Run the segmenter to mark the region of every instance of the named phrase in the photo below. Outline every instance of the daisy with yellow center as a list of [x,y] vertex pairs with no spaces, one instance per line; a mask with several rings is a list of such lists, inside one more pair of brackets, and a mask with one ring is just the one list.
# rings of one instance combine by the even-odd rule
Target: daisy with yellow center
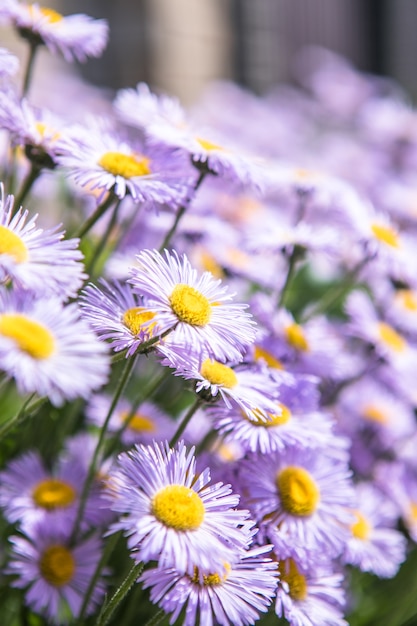
[[0,282],[10,282],[13,286],[32,290],[41,295],[56,295],[65,300],[75,295],[82,284],[85,277],[81,261],[83,257],[82,253],[78,250],[78,239],[63,239],[64,233],[54,228],[46,230],[39,228],[36,223],[37,215],[29,219],[28,212],[20,208],[13,216],[14,196],[4,197],[3,185],[0,185]]
[[111,474],[112,489],[109,493],[113,510],[124,515],[111,527],[114,531],[123,530],[128,537],[128,547],[134,551],[132,555],[138,561],[157,560],[161,567],[174,567],[180,572],[193,576],[197,557],[204,574],[216,571],[220,558],[232,562],[236,560],[236,555],[249,539],[240,527],[248,513],[236,509],[238,497],[232,494],[230,486],[220,483],[210,485],[210,474],[208,468],[197,475],[193,450],[187,451],[182,441],[175,449],[161,446],[154,442],[152,446],[139,445],[132,451],[119,455],[119,468]]
[[94,19],[84,14],[76,14],[65,16],[50,7],[44,7],[34,3],[26,4],[17,0],[12,0],[8,3],[6,16],[17,29],[20,35],[31,42],[39,45],[43,44],[54,54],[60,54],[68,61],[77,60],[83,62],[89,57],[100,57],[107,43],[108,35],[108,26],[105,20]]
[[[88,588],[88,584],[98,564],[102,551],[101,541],[95,533],[81,542],[70,543],[71,525],[66,518],[61,518],[38,521],[27,526],[20,536],[10,537],[11,548],[9,572],[15,575],[14,586],[24,589],[26,594],[25,603],[36,613],[42,616],[49,623],[55,623],[64,614],[75,620],[79,614],[82,599]],[[93,590],[87,609],[86,615],[93,613],[102,602],[105,590],[103,578],[100,576]]]
[[330,554],[339,555],[350,534],[349,526],[352,522],[352,517],[349,507],[353,500],[353,493],[346,455],[343,461],[336,460],[335,455],[325,453],[325,448],[310,449],[299,446],[287,446],[281,450],[262,456],[262,471],[259,471],[260,456],[256,454],[241,463],[242,469],[239,478],[245,485],[247,501],[257,520],[261,520],[266,526],[266,534],[271,529],[280,554],[288,553],[289,545],[296,554],[298,550],[325,550]]
[[232,296],[225,287],[208,272],[204,272],[200,277],[192,267],[186,256],[179,257],[175,250],[172,254],[166,250],[163,255],[154,250],[144,250],[137,257],[137,265],[130,270],[131,276],[130,282],[133,286],[134,291],[143,297],[145,305],[155,313],[156,326],[160,335],[172,329],[169,339],[170,346],[177,345],[189,350],[201,350],[216,359],[240,360],[245,349],[254,339],[254,325],[249,314],[245,310],[247,305],[231,303]]

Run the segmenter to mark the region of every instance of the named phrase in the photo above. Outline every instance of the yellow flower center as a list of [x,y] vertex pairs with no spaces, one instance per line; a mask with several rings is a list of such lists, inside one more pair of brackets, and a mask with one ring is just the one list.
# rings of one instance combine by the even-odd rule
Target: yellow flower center
[[205,271],[209,271],[215,278],[220,278],[220,279],[224,278],[224,272],[220,265],[219,265],[215,259],[209,252],[205,250],[200,250],[200,262]]
[[382,342],[388,347],[396,352],[401,352],[405,350],[407,343],[405,339],[393,328],[389,325],[384,322],[380,322],[378,325],[379,336]]
[[41,139],[45,139],[47,137],[52,143],[52,141],[56,141],[60,138],[61,134],[57,132],[48,127],[45,123],[41,122],[36,122],[35,127],[41,137]]
[[413,312],[417,311],[417,300],[416,293],[411,290],[404,289],[400,290],[396,293],[396,298],[404,308],[408,310]]
[[203,361],[200,371],[201,376],[214,385],[220,385],[227,388],[232,388],[236,386],[238,382],[237,377],[233,369],[217,361],[207,359]]
[[279,564],[280,580],[287,583],[289,588],[289,594],[292,599],[296,601],[303,601],[307,596],[307,586],[306,577],[300,573],[293,559],[290,558]]
[[166,486],[156,493],[152,501],[152,512],[158,520],[166,526],[182,532],[195,530],[200,527],[204,519],[205,513],[205,508],[202,501],[195,491],[186,486],[173,484]]
[[304,468],[295,466],[289,466],[279,472],[276,478],[276,483],[284,510],[293,515],[302,517],[311,515],[316,511],[320,498],[319,490],[313,478]]
[[284,365],[277,359],[267,350],[259,346],[255,346],[254,353],[254,357],[256,361],[262,359],[263,359],[270,368],[282,370]]
[[19,313],[5,313],[0,316],[0,334],[10,339],[14,340],[19,349],[36,359],[42,360],[51,356],[55,349],[55,341],[51,332],[43,325]]
[[407,518],[408,516],[409,523],[414,524],[417,522],[417,502],[412,502],[409,506],[409,512]]
[[40,8],[36,5],[31,4],[28,7],[29,12],[32,19],[36,18],[36,8],[41,13],[44,18],[46,18],[47,22],[52,24],[60,22],[64,18],[61,14],[54,10],[49,8]]
[[146,324],[156,316],[152,311],[147,310],[142,307],[134,307],[125,311],[123,318],[123,322],[126,327],[131,331],[134,336],[138,335],[145,325],[147,331],[151,332],[154,327],[156,323]]
[[291,412],[283,403],[278,403],[279,408],[281,409],[281,413],[267,413],[268,419],[266,419],[260,411],[256,409],[251,412],[251,418],[247,417],[245,413],[242,414],[254,425],[257,426],[267,427],[278,426],[285,424],[291,419]]
[[36,505],[46,509],[51,510],[58,508],[64,508],[70,506],[74,501],[76,497],[76,492],[72,485],[62,480],[55,478],[48,478],[37,484],[32,493],[33,499]]
[[141,414],[137,413],[133,417],[129,419],[130,415],[129,412],[125,412],[120,416],[123,422],[129,421],[128,427],[133,430],[139,432],[152,432],[156,431],[154,422],[149,418]]
[[[218,573],[214,573],[203,575],[202,580],[204,586],[217,586],[221,584],[226,580],[231,569],[230,563],[224,563],[226,572],[222,577]],[[194,574],[191,578],[191,582],[198,585],[201,585],[201,581],[198,568],[195,565],[194,570]]]
[[179,320],[194,326],[204,326],[209,322],[211,315],[211,306],[209,300],[200,292],[190,285],[180,283],[175,286],[169,298],[172,310]]
[[144,157],[138,159],[134,156],[118,152],[107,152],[99,159],[98,164],[100,166],[105,170],[115,176],[121,176],[128,179],[133,177],[150,175],[151,171],[149,167],[150,160]]
[[196,139],[198,143],[204,150],[209,151],[218,150],[222,150],[224,149],[220,146],[207,140],[200,138],[196,138]]
[[309,346],[303,330],[301,326],[295,323],[286,326],[285,333],[288,344],[299,351],[309,351]]
[[28,260],[28,251],[26,246],[20,237],[3,225],[0,225],[0,255],[10,255],[16,263],[22,263]]
[[47,548],[43,553],[40,560],[39,565],[40,572],[43,578],[50,584],[56,587],[62,587],[72,580],[76,567],[75,561],[69,549],[61,545],[54,545]]
[[363,417],[369,420],[382,424],[387,424],[389,420],[385,412],[377,406],[373,404],[367,404],[363,409],[362,413]]
[[398,248],[399,246],[399,241],[398,234],[390,227],[378,224],[374,224],[370,227],[375,237],[381,242],[391,247]]
[[367,540],[371,532],[372,528],[371,524],[369,522],[359,510],[354,511],[356,520],[351,527],[351,531],[354,537],[361,540]]

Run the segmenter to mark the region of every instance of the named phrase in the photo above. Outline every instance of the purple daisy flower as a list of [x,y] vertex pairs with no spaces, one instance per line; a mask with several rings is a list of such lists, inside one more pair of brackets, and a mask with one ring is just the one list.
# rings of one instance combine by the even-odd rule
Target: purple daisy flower
[[76,60],[82,62],[86,61],[88,57],[99,57],[107,44],[108,34],[108,23],[104,20],[97,20],[83,14],[77,14],[65,16],[50,8],[44,8],[35,3],[28,4],[15,0],[7,0],[0,9],[0,17],[6,18],[20,33],[24,37],[39,44],[44,44],[54,54],[60,54],[69,62]]
[[88,129],[84,126],[74,127],[58,144],[60,153],[58,162],[76,182],[90,191],[100,190],[100,199],[111,189],[117,197],[121,199],[128,195],[136,202],[169,206],[175,210],[185,200],[189,185],[187,179],[171,165],[176,162],[172,155],[163,158],[155,153],[151,153],[139,142],[133,143],[117,132],[107,120],[98,118],[98,120],[91,120]]
[[20,208],[16,214],[12,217],[14,200],[13,196],[8,196],[4,200],[3,187],[0,183],[0,280],[4,282],[10,279],[14,286],[33,291],[38,295],[53,295],[65,300],[76,295],[86,276],[81,260],[84,255],[77,249],[78,239],[63,239],[64,233],[56,228],[45,230],[36,227],[37,215],[28,220],[28,212]]
[[[126,446],[132,446],[137,443],[151,444],[153,440],[169,440],[174,434],[176,427],[175,421],[163,412],[161,409],[151,402],[147,401],[143,402],[132,414],[132,404],[123,397],[118,403],[114,410],[108,426],[109,433],[115,433],[125,426],[121,439]],[[86,415],[90,422],[102,427],[105,417],[108,413],[112,400],[111,396],[107,396],[95,394],[86,408]]]
[[[11,557],[6,572],[17,577],[10,583],[15,587],[25,589],[25,602],[32,610],[46,618],[50,624],[67,624],[79,615],[84,597],[101,556],[102,548],[100,537],[93,535],[73,545],[70,542],[71,528],[63,517],[58,524],[50,520],[43,520],[25,531],[25,535],[9,537],[12,545]],[[103,601],[105,590],[103,578],[99,578],[94,587],[87,609],[87,614],[93,614]]]
[[144,588],[150,588],[151,601],[159,604],[170,617],[170,624],[174,624],[185,607],[184,626],[193,626],[198,622],[207,626],[218,624],[222,626],[248,626],[259,619],[259,613],[266,612],[275,594],[277,583],[277,564],[264,556],[270,551],[270,546],[263,546],[244,551],[237,562],[224,564],[225,573],[215,571],[208,574],[201,574],[198,565],[195,565],[193,574],[183,574],[172,568],[154,568],[143,573],[140,579],[144,584]]
[[106,347],[93,333],[87,323],[80,318],[78,308],[75,304],[64,306],[56,299],[36,299],[26,292],[20,291],[11,292],[1,291],[0,296],[0,369],[15,380],[19,393],[36,393],[41,396],[47,396],[53,405],[60,406],[66,401],[81,397],[87,399],[92,391],[106,383],[109,370],[109,360]]
[[[316,449],[308,449],[294,446],[268,455],[252,455],[239,463],[238,478],[240,484],[245,486],[245,502],[258,522],[275,529],[279,526],[279,534],[274,542],[281,540],[284,550],[288,544],[299,545],[313,551],[322,551],[335,556],[341,553],[343,547],[349,536],[349,525],[354,521],[349,509],[352,505],[353,491],[346,459],[340,461],[335,456]],[[261,464],[263,472],[258,472]]]
[[253,341],[255,333],[251,315],[245,311],[247,304],[229,303],[234,295],[229,293],[226,286],[221,285],[221,280],[215,280],[210,272],[204,272],[200,277],[192,267],[186,255],[179,257],[176,252],[170,253],[165,249],[165,256],[154,250],[144,250],[137,257],[137,266],[131,268],[131,282],[136,292],[145,298],[146,305],[155,315],[156,327],[160,335],[171,329],[170,341],[187,349],[198,346],[210,356],[220,359],[240,360],[247,346]]
[[[11,523],[19,522],[25,528],[41,520],[55,518],[69,520],[74,523],[80,500],[80,496],[86,477],[88,468],[81,464],[78,458],[65,456],[59,459],[52,471],[47,469],[37,452],[32,451],[12,460],[1,473],[0,502],[5,518]],[[85,509],[82,525],[84,529],[94,527],[100,524],[102,516],[100,511],[101,501],[98,490],[93,489],[89,495]]]
[[195,391],[210,401],[219,396],[229,410],[234,408],[244,412],[247,417],[266,421],[271,420],[267,413],[279,414],[283,411],[276,402],[279,395],[279,385],[272,380],[264,368],[245,364],[227,364],[208,357],[205,353],[197,354],[183,347],[172,345],[169,340],[157,348],[158,352],[164,356],[162,364],[175,368],[174,375],[182,377],[186,380],[195,380]]
[[132,286],[116,281],[110,283],[100,278],[100,287],[90,283],[80,294],[80,303],[82,316],[92,327],[100,339],[104,341],[108,340],[112,349],[116,352],[126,350],[126,358],[132,356],[143,342],[149,340],[152,336],[152,320],[156,315],[147,308],[140,304],[140,299],[133,291]]
[[128,538],[128,546],[132,551],[132,557],[138,561],[158,560],[160,567],[174,567],[181,573],[193,574],[196,562],[203,573],[211,572],[222,561],[234,562],[238,557],[240,549],[245,548],[250,542],[248,529],[253,525],[248,519],[248,512],[236,509],[240,496],[232,493],[230,486],[222,483],[210,484],[210,473],[208,468],[197,474],[193,447],[189,452],[181,441],[175,449],[155,443],[151,446],[138,445],[130,451],[119,455],[119,469],[110,473],[108,484],[112,509],[121,514],[120,520],[111,526],[112,531],[123,530]]
[[343,618],[343,609],[345,602],[345,594],[342,586],[343,578],[341,574],[332,572],[328,565],[316,564],[311,567],[303,567],[292,558],[279,561],[279,571],[280,581],[278,586],[275,610],[278,617],[284,617],[291,626],[310,626],[318,624],[325,626],[349,626]]
[[355,521],[351,526],[352,535],[347,544],[342,556],[343,562],[353,565],[364,571],[371,572],[380,577],[391,578],[396,574],[400,565],[404,560],[406,553],[406,540],[403,534],[394,528],[398,517],[398,509],[388,498],[371,483],[361,483],[355,486],[357,497],[357,506],[354,510]]

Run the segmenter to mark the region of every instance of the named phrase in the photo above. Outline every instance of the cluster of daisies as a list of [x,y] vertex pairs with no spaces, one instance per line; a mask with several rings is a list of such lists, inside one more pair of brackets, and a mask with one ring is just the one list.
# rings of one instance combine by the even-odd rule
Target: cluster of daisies
[[81,15],[64,16],[51,9],[14,0],[0,0],[0,24],[13,28],[27,45],[26,62],[0,48],[0,380],[3,412],[0,423],[1,586],[0,607],[4,624],[146,624],[248,626],[255,623],[297,626],[346,626],[349,615],[360,609],[352,580],[362,572],[381,578],[393,578],[417,541],[417,394],[414,380],[417,363],[417,265],[414,249],[417,232],[417,115],[398,86],[387,80],[364,75],[330,52],[311,48],[295,65],[299,87],[278,86],[260,98],[232,84],[214,84],[191,111],[142,83],[109,96],[79,81],[76,102],[70,99],[63,78],[54,108],[31,102],[32,69],[42,46],[70,61],[100,56],[108,39],[107,23]]

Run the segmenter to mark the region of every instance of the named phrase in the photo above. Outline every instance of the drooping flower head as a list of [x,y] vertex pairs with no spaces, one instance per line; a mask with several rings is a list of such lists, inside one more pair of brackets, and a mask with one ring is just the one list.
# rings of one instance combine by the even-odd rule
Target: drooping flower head
[[102,19],[98,20],[83,14],[75,14],[65,17],[53,9],[41,7],[38,3],[26,3],[15,0],[8,0],[0,10],[0,16],[7,19],[17,30],[21,36],[38,45],[43,44],[54,54],[60,54],[69,62],[75,60],[82,62],[86,61],[88,57],[100,57],[107,43],[108,35],[108,26],[106,21]]

